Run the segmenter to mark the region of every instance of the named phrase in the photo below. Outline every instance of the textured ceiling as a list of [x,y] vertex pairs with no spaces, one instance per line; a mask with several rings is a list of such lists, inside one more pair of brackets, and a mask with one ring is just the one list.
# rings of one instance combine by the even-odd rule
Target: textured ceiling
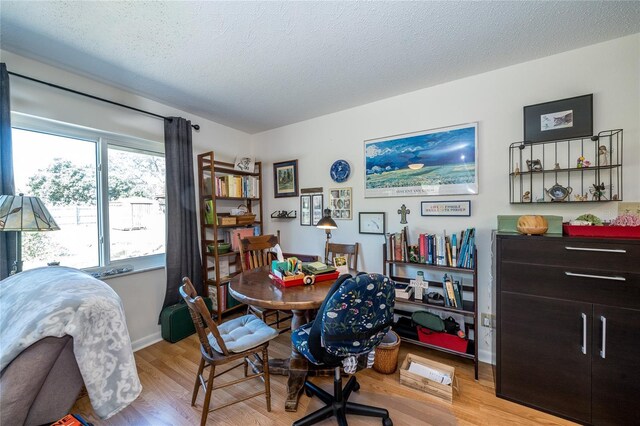
[[246,132],[255,133],[452,80],[638,32],[640,32],[640,1],[572,2],[455,2],[167,2],[0,1],[1,48],[85,75]]

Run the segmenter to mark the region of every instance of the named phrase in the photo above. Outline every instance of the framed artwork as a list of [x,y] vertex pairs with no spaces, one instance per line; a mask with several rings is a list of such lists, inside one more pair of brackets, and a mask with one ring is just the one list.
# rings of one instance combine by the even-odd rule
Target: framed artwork
[[345,188],[329,188],[329,207],[331,210],[331,215],[332,219],[345,220],[352,220],[352,189],[350,186]]
[[524,121],[524,139],[525,143],[537,142],[585,137],[590,137],[593,133],[593,94],[581,96],[543,103],[523,107]]
[[251,157],[243,156],[237,156],[234,162],[234,169],[240,171],[251,173],[255,172],[255,158]]
[[323,194],[315,194],[311,196],[312,198],[311,202],[312,204],[312,225],[315,227],[323,216]]
[[385,212],[359,212],[359,233],[364,234],[375,234],[384,235],[386,231],[385,224]]
[[300,218],[300,224],[303,226],[311,226],[312,221],[311,218],[311,195],[302,195],[300,198],[300,209],[301,213]]
[[470,194],[478,194],[477,159],[477,143],[478,123],[469,123],[460,125],[369,140],[364,141],[365,157],[365,197],[380,197]]
[[276,198],[285,197],[291,197],[298,196],[298,164],[297,159],[283,162],[274,163],[273,167],[274,173],[274,195]]
[[421,201],[421,216],[471,216],[471,209],[470,200],[456,200],[452,201]]

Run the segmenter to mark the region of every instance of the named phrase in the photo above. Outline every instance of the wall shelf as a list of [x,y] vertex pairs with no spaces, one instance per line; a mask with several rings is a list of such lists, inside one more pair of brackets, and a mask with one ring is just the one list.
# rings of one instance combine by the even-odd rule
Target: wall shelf
[[509,148],[509,183],[511,204],[551,204],[564,203],[622,201],[622,163],[623,129],[603,131],[592,137],[531,143],[525,142],[513,142]]

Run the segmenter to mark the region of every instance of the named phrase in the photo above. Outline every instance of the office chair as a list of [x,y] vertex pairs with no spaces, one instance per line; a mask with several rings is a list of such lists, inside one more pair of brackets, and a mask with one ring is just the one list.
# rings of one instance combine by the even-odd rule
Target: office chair
[[329,394],[308,380],[305,381],[305,393],[309,396],[316,395],[324,402],[326,406],[293,423],[293,426],[305,426],[314,424],[335,415],[340,426],[347,426],[346,414],[380,417],[384,426],[394,425],[386,409],[364,405],[348,401],[351,392],[359,390],[360,386],[353,375],[342,388],[341,367],[349,374],[355,373],[358,357],[365,356],[372,362],[372,352],[389,330],[393,320],[393,309],[395,301],[394,282],[381,274],[360,274],[354,278],[346,274],[338,278],[330,290],[327,297],[319,309],[316,319],[292,332],[292,342],[295,348],[313,364],[334,367],[334,395]]

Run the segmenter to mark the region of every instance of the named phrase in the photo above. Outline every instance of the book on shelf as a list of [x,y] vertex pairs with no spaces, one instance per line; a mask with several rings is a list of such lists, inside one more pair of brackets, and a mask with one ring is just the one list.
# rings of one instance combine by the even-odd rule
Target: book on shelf
[[437,234],[424,233],[417,236],[417,244],[410,246],[408,228],[404,227],[400,232],[386,234],[387,252],[387,259],[391,261],[416,263],[473,269],[475,264],[475,228],[471,228],[461,231],[459,235],[455,233],[449,236],[444,232]]

